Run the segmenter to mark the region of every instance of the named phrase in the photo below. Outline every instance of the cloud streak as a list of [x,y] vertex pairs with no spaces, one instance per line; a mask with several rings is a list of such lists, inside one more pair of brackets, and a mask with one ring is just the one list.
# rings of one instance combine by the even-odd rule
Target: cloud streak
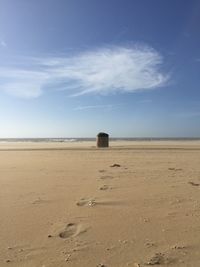
[[5,41],[3,40],[0,41],[0,46],[5,47],[7,47],[7,45]]
[[111,105],[95,105],[83,106],[79,106],[75,108],[74,109],[74,110],[78,110],[78,111],[82,110],[95,109],[111,109],[115,106],[113,105],[109,104]]
[[67,91],[68,95],[75,96],[79,96],[87,94],[97,94],[106,95],[116,93],[132,93],[141,90],[151,90],[166,85],[169,77],[160,70],[164,62],[162,57],[158,52],[151,48],[146,46],[134,46],[130,47],[114,46],[113,47],[97,49],[97,50],[83,52],[77,55],[60,57],[37,58],[27,59],[26,65],[30,68],[8,67],[0,67],[0,89],[10,94],[18,97],[31,98],[38,97],[49,88],[53,88]]

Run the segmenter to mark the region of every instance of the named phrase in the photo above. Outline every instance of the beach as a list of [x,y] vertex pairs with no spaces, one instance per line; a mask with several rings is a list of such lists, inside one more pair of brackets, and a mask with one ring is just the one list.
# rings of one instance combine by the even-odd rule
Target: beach
[[41,267],[139,267],[156,265],[163,266],[185,266],[198,267],[200,260],[199,226],[200,210],[200,141],[119,141],[111,142],[109,148],[97,149],[93,141],[81,142],[58,143],[48,142],[17,142],[0,144],[0,266]]

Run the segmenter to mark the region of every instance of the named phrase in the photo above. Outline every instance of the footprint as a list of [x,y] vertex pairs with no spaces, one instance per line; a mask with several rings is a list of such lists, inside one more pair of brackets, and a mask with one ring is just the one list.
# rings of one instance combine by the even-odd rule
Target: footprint
[[152,256],[146,264],[149,265],[159,265],[163,263],[164,263],[164,254],[160,253],[154,253],[156,254]]
[[150,265],[152,266],[157,265],[155,266],[160,265],[167,265],[175,263],[177,259],[173,257],[170,256],[172,255],[168,252],[164,253],[156,253],[150,258],[148,262],[146,262],[146,265]]
[[75,204],[78,206],[91,206],[89,207],[96,205],[96,203],[95,199],[87,199],[83,198]]
[[99,190],[106,190],[111,189],[108,185],[104,185],[100,187]]
[[170,247],[172,248],[170,249],[177,250],[184,249],[188,247],[184,245],[174,245]]
[[113,176],[107,176],[109,175],[105,176],[101,176],[100,179],[104,180],[109,179],[113,179]]
[[182,169],[180,168],[174,168],[170,167],[172,168],[168,168],[168,170],[173,171],[182,171]]
[[200,186],[200,184],[198,183],[194,183],[196,182],[189,181],[188,184],[190,184],[194,186]]
[[116,164],[116,163],[110,166],[111,167],[121,167],[121,165],[120,164]]
[[101,173],[103,173],[107,171],[103,169],[98,171]]
[[77,224],[72,223],[68,223],[63,232],[62,230],[59,234],[59,237],[63,239],[65,239],[76,236],[80,233],[80,230]]
[[33,201],[32,204],[37,205],[45,203],[48,203],[48,200],[45,200],[39,197]]
[[171,171],[174,170],[175,170],[175,168],[171,168],[173,167],[167,169]]

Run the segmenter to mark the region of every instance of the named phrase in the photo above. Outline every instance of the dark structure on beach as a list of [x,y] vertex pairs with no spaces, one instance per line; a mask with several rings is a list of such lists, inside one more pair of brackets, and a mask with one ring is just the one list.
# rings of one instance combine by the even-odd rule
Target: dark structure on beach
[[101,148],[102,147],[109,147],[109,135],[106,133],[101,132],[97,134],[97,147]]

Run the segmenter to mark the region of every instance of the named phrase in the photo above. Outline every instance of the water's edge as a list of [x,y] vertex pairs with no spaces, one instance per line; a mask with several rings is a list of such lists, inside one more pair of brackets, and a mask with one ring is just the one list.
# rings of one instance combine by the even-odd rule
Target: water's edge
[[[78,142],[91,141],[95,141],[95,138],[0,138],[0,143],[15,142]],[[200,137],[194,138],[185,137],[169,138],[152,138],[148,137],[144,138],[125,138],[121,137],[123,138],[110,138],[110,141],[195,141],[200,140]]]

